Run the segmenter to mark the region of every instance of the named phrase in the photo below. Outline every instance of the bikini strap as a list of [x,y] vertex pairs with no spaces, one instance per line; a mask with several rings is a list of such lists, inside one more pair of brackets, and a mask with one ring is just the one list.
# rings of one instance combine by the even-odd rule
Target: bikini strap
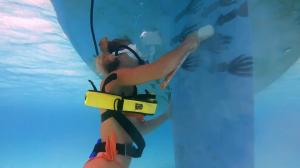
[[[135,146],[134,148],[133,144],[124,144],[116,143],[116,147],[118,154],[126,156],[128,156],[132,157],[137,156],[135,153]],[[106,152],[105,145],[106,147],[106,142],[102,142],[102,141],[100,138],[95,145],[92,152],[89,157],[91,159],[95,157],[96,157],[99,152]]]

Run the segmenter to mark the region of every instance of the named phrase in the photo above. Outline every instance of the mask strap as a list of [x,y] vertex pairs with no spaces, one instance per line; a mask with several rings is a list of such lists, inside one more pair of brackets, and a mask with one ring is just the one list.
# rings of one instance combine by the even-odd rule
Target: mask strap
[[117,56],[120,54],[118,52],[123,49],[128,49],[131,53],[135,54],[134,55],[137,59],[140,65],[146,64],[144,63],[146,62],[142,59],[141,58],[133,49],[125,45],[121,45],[116,49],[115,54]]

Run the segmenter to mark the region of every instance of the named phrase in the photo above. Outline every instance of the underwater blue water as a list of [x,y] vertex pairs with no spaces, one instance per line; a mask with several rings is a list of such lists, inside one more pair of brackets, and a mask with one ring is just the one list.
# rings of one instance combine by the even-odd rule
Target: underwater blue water
[[299,75],[300,62],[298,60],[283,76],[262,92],[256,95],[255,100],[255,162],[255,166],[257,167],[292,168],[296,168],[300,166],[299,155],[300,157],[300,136],[299,132],[300,124],[299,120],[300,118],[300,114],[299,110],[300,106],[299,100],[300,96],[300,89],[299,84],[300,80]]
[[[39,168],[59,168],[82,167],[98,137],[100,118],[98,110],[83,106],[84,92],[90,88],[87,79],[98,81],[99,79],[84,62],[75,50],[58,23],[54,9],[50,1],[38,0],[0,0],[0,115],[0,168],[18,168],[22,167]],[[249,94],[248,89],[237,94],[227,91],[235,87],[245,88],[250,87],[251,79],[238,80],[234,77],[221,74],[212,77],[207,71],[207,62],[195,72],[191,73],[180,71],[179,78],[172,83],[174,89],[178,83],[185,87],[192,88],[188,91],[179,87],[175,96],[184,98],[188,95],[195,95],[195,91],[202,93],[202,98],[206,96],[210,99],[217,98],[214,100],[198,106],[202,109],[213,109],[209,111],[199,111],[201,118],[197,121],[202,122],[198,130],[203,137],[199,144],[203,144],[199,149],[199,159],[202,167],[214,166],[207,161],[214,160],[217,165],[223,163],[225,168],[231,156],[242,157],[242,153],[238,150],[231,151],[232,147],[222,145],[233,143],[227,137],[233,136],[234,140],[253,138],[251,132],[230,132],[236,123],[240,124],[244,121],[249,121],[249,117],[254,116],[255,130],[255,141],[249,140],[255,144],[254,149],[254,166],[260,168],[270,167],[275,168],[300,168],[299,156],[300,142],[299,130],[300,126],[299,99],[300,95],[299,76],[299,60],[282,76],[275,82],[264,90],[255,95],[255,104],[245,104],[254,106],[255,114],[251,110],[237,115],[230,111],[226,103],[222,101],[224,97],[229,99],[240,94]],[[131,168],[170,168],[175,167],[175,151],[182,148],[173,145],[173,134],[179,135],[172,130],[172,122],[168,121],[152,133],[146,136],[147,146],[142,159],[134,159]],[[178,23],[174,32],[179,32],[185,24],[198,20],[198,15],[192,16],[187,14],[188,18]],[[244,46],[238,40],[228,52],[233,53],[243,51],[237,46]],[[188,139],[193,143],[194,130],[188,130],[182,140]],[[200,90],[196,84],[187,82],[187,78],[202,83],[208,82],[211,86],[201,85]],[[160,26],[166,38],[171,38],[173,31],[168,32],[168,27]],[[225,27],[224,33],[238,32],[242,30]],[[208,61],[223,61],[229,59],[223,55]],[[192,100],[187,103],[176,107],[192,104],[194,109],[199,100]],[[216,87],[213,91],[208,89],[218,86],[215,82],[224,82],[224,87]],[[176,2],[174,6],[183,8],[186,4],[182,0],[182,4]],[[163,112],[165,105],[162,100],[159,113]],[[244,104],[239,104],[235,109],[241,109],[245,108]],[[192,113],[187,112],[179,116],[184,118]],[[225,111],[217,111],[216,105],[220,106]],[[168,11],[166,5],[162,5],[163,11]],[[228,160],[219,157],[228,155]],[[208,78],[198,80],[201,75]],[[236,86],[230,82],[237,80]],[[220,139],[215,138],[215,135],[221,135]],[[245,135],[245,137],[234,137],[237,135]],[[164,14],[172,16],[174,12]],[[236,163],[236,167],[245,163]],[[217,17],[218,12],[211,17]],[[171,46],[165,46],[164,51]],[[246,100],[252,102],[249,96]],[[249,151],[250,158],[253,153]],[[170,0],[163,3],[169,4]],[[185,81],[180,83],[179,79]]]
[[[87,80],[99,81],[98,77],[89,69],[76,52],[58,23],[55,12],[50,1],[25,0],[7,1],[0,0],[0,33],[1,37],[0,42],[0,93],[0,109],[1,114],[0,121],[0,168],[14,168],[25,167],[36,168],[40,167],[47,168],[58,168],[81,167],[87,160],[95,142],[99,137],[100,116],[98,110],[84,106],[84,97],[85,91],[91,88]],[[156,167],[174,167],[174,163],[171,123],[167,122],[151,134],[146,135],[147,145],[144,155],[146,159],[133,161],[132,167],[146,167],[150,165]]]

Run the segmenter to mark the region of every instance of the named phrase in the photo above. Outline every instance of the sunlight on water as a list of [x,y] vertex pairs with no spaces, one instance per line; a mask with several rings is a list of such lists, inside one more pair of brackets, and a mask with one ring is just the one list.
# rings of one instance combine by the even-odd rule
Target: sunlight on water
[[[99,5],[94,15],[105,16],[102,20],[95,22],[96,34],[101,37],[105,35],[112,37],[128,35],[138,42],[140,33],[146,30],[160,31],[163,45],[157,48],[157,55],[151,61],[158,58],[168,48],[173,47],[182,41],[187,34],[208,23],[213,24],[218,32],[211,40],[201,46],[201,50],[191,57],[173,81],[175,86],[172,92],[177,103],[172,123],[176,131],[172,132],[170,122],[157,129],[155,133],[146,136],[147,144],[144,158],[133,161],[133,167],[146,168],[156,165],[166,168],[174,167],[174,158],[182,159],[182,164],[192,164],[200,162],[202,167],[252,166],[254,156],[256,168],[300,168],[299,155],[299,127],[300,67],[299,54],[300,0],[253,0],[249,11],[251,26],[248,25],[248,9],[243,11],[243,0],[218,0],[210,1],[196,0],[182,1],[178,0],[130,1],[126,4],[119,0],[112,0]],[[62,29],[50,0],[0,0],[0,115],[0,150],[0,168],[38,167],[49,168],[57,168],[80,167],[86,160],[98,136],[100,118],[97,109],[92,109],[84,106],[84,92],[91,87],[86,80],[90,79],[99,82],[99,78],[90,68],[93,63],[94,50],[86,41],[91,40],[89,27],[85,26],[85,30],[71,27],[69,30],[77,31],[73,37]],[[240,54],[246,54],[244,65],[253,57],[255,61],[255,80],[258,91],[252,92],[252,68],[246,79],[235,71],[223,70],[221,65],[228,65],[238,60]],[[170,88],[166,92],[158,90],[158,81],[150,84],[158,94],[159,99],[164,99],[159,111],[161,112],[170,96]],[[70,3],[73,8],[89,7],[89,1],[83,1],[79,3]],[[88,23],[88,11],[78,11],[78,16],[85,15],[81,19]],[[251,52],[247,45],[249,41],[254,42]],[[248,35],[250,26],[255,33]],[[147,52],[151,51],[148,46],[143,46]],[[176,145],[173,150],[173,135]],[[189,159],[194,161],[194,156],[196,161],[187,163]],[[253,122],[255,122],[255,133],[253,129]],[[192,151],[197,154],[190,157]],[[61,23],[68,23],[68,18]],[[254,101],[252,96],[256,93]]]
[[[1,37],[0,42],[0,68],[1,72],[0,85],[0,89],[20,89],[24,92],[33,92],[37,87],[39,91],[49,91],[67,89],[72,89],[75,84],[85,84],[88,76],[93,77],[93,75],[82,61],[73,48],[57,22],[55,12],[50,2],[46,1],[22,0],[24,1],[17,0],[19,1],[0,1],[1,10],[0,11],[0,33]],[[55,87],[58,85],[62,86],[59,88]]]

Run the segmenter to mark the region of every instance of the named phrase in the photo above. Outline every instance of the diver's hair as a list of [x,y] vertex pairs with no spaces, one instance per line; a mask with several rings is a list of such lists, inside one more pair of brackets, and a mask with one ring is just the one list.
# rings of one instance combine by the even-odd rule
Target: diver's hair
[[115,59],[114,61],[108,63],[104,63],[102,58],[104,57],[100,56],[97,56],[95,62],[96,60],[96,70],[102,74],[103,75],[108,74],[118,69],[120,65],[120,63],[119,59]]
[[[110,73],[118,69],[120,65],[120,61],[119,59],[115,59],[114,61],[107,63],[103,63],[102,58],[99,54],[96,59],[96,68],[101,71],[99,72],[106,73]],[[113,40],[108,42],[108,52],[112,54],[114,52],[122,45],[127,45],[132,44],[131,40],[127,37],[123,38],[115,39]]]
[[114,52],[122,45],[126,45],[126,46],[133,43],[131,41],[129,38],[125,38],[123,39],[115,39],[109,42],[108,45],[108,49],[109,53],[113,53]]
[[104,65],[105,70],[109,73],[110,73],[118,69],[120,64],[120,63],[119,59],[115,59],[115,60],[111,62]]

